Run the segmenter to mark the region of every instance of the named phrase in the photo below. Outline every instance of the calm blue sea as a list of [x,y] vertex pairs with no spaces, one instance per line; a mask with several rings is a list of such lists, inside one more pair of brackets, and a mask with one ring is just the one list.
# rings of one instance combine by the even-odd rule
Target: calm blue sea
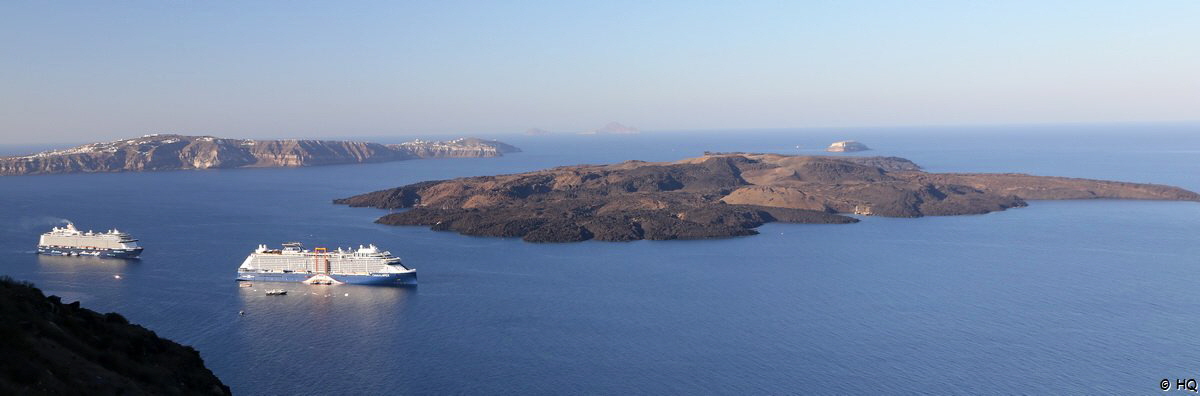
[[[1156,393],[1160,379],[1200,378],[1200,210],[1200,203],[1121,201],[1032,202],[1029,207],[985,215],[912,219],[870,218],[853,225],[765,225],[758,236],[719,240],[615,243],[540,244],[372,224],[384,211],[333,206],[331,199],[424,180],[526,171],[567,164],[679,159],[710,150],[814,154],[834,139],[855,138],[877,149],[866,154],[903,156],[933,171],[1014,172],[1172,184],[1200,191],[1200,124],[1037,127],[842,129],[663,132],[631,136],[499,136],[526,151],[497,159],[451,159],[305,168],[0,177],[0,271],[98,311],[117,311],[161,335],[198,348],[209,367],[239,394],[766,394],[961,393],[1107,394]],[[331,247],[373,243],[391,250],[420,272],[418,288],[278,284],[239,289],[233,279],[237,265],[257,244],[296,241]],[[147,250],[140,261],[45,257],[32,254],[38,235],[65,217],[83,228],[119,228],[139,236]],[[265,297],[262,289],[280,286],[291,292],[285,297]]]

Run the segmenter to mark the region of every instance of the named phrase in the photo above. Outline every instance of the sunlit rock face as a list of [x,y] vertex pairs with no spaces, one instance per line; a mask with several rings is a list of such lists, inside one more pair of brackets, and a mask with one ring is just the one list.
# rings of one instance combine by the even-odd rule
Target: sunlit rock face
[[366,142],[319,140],[258,140],[218,138],[210,136],[161,135],[148,135],[138,138],[90,144],[59,150],[53,150],[25,156],[0,157],[0,175],[50,174],[57,173],[141,171],[254,167],[292,167],[337,164],[381,162],[422,158],[453,157],[494,157],[521,150],[498,141],[473,138],[463,138],[447,141],[417,141],[388,145]]

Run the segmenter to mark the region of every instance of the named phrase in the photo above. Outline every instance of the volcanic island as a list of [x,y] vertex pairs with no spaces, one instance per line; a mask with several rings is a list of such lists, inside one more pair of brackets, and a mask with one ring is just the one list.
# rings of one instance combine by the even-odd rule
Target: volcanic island
[[755,228],[767,222],[834,224],[854,223],[860,220],[845,214],[897,217],[910,217],[981,214],[1026,206],[1029,200],[1120,199],[1149,200],[1200,201],[1200,194],[1173,186],[1011,173],[927,173],[910,160],[894,157],[799,156],[753,153],[707,153],[700,157],[671,162],[628,161],[609,165],[574,165],[509,175],[471,177],[422,182],[335,200],[335,204],[386,209],[408,209],[383,216],[375,222],[390,225],[418,225],[475,236],[518,237],[531,242],[612,241],[694,239],[755,235]]

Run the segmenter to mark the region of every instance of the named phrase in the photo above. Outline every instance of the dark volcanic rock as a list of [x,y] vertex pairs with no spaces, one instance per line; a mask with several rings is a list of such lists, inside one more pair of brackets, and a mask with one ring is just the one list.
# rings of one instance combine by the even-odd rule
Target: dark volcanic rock
[[333,201],[353,206],[411,210],[383,216],[378,223],[396,225],[424,225],[470,235],[520,237],[532,242],[562,242],[586,240],[625,241],[644,239],[688,239],[753,235],[757,226],[774,221],[802,223],[849,223],[857,220],[836,213],[850,213],[896,217],[979,214],[1026,206],[1026,199],[1064,199],[1097,198],[1177,200],[1200,201],[1200,194],[1169,186],[1009,174],[929,174],[907,159],[888,157],[787,156],[773,154],[709,153],[703,157],[668,163],[633,161],[603,166],[567,166],[529,173],[422,182]]
[[204,364],[197,350],[159,337],[154,332],[130,323],[121,315],[114,313],[101,314],[80,307],[78,302],[63,304],[57,296],[48,297],[28,283],[16,282],[7,277],[0,277],[0,351],[4,352],[0,364],[0,394],[66,394],[117,395],[201,394],[228,395],[231,391]]
[[[619,197],[605,201],[594,198],[565,198],[546,200],[531,206],[501,206],[484,209],[471,209],[418,207],[405,211],[387,215],[377,220],[380,224],[399,225],[426,225],[435,230],[454,231],[468,235],[510,237],[520,237],[531,242],[570,242],[591,239],[611,241],[690,239],[751,235],[757,233],[751,229],[768,222],[777,221],[812,223],[846,223],[858,221],[852,218],[816,211],[781,208],[769,208],[698,201],[688,205],[668,204],[660,208],[647,208],[641,197],[629,199]],[[668,200],[668,197],[652,198]]]
[[312,140],[253,140],[216,138],[209,136],[150,135],[139,138],[85,145],[67,149],[49,151],[26,156],[0,157],[0,175],[10,175],[91,172],[145,171],[255,167],[288,167],[393,161],[422,158],[457,157],[495,157],[511,152],[520,152],[518,148],[497,141],[474,138],[463,138],[442,142],[416,141],[390,145],[364,142]]

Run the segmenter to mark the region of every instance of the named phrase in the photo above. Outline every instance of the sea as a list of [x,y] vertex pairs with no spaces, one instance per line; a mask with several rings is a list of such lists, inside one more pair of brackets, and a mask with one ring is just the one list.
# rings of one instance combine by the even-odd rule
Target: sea
[[[1009,172],[1168,184],[1200,192],[1200,123],[743,130],[656,131],[633,135],[493,135],[524,150],[498,158],[415,160],[375,164],[285,168],[0,177],[0,272],[99,312],[115,311],[164,337],[197,348],[206,363],[238,395],[341,394],[608,394],[1141,394],[1161,392],[1159,383],[1200,377],[1200,203],[1114,200],[1032,201],[1028,207],[981,215],[913,218],[866,217],[851,225],[766,224],[756,236],[708,240],[535,244],[512,238],[471,237],[414,226],[384,226],[372,222],[389,211],[333,205],[332,199],[428,180],[522,172],[577,163],[606,164],[628,160],[669,161],[720,151],[820,154],[832,140],[857,139],[875,150],[841,155],[883,155],[909,158],[931,172]],[[236,268],[257,245],[290,242],[329,247],[375,244],[400,257],[420,275],[417,287],[322,286],[282,283],[237,287]],[[118,228],[139,238],[146,249],[140,260],[36,256],[37,237],[65,219],[84,229]],[[24,154],[30,146],[0,146],[0,154]],[[397,143],[413,136],[388,136],[371,140]],[[287,296],[265,296],[268,288],[285,288]]]

